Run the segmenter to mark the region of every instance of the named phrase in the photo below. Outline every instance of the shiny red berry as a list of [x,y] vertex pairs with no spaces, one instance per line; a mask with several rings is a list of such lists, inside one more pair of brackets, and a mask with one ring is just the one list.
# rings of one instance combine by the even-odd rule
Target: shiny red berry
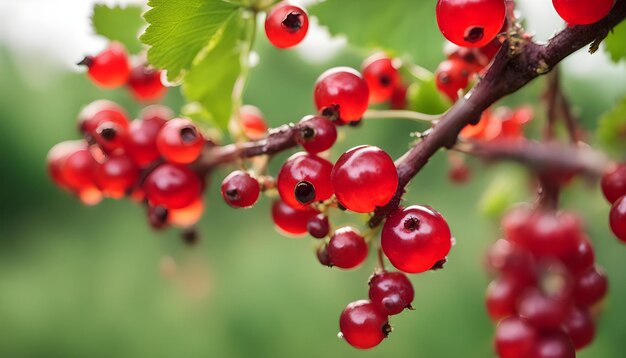
[[529,283],[533,283],[537,275],[535,261],[532,254],[527,250],[507,240],[501,239],[495,242],[487,251],[487,263],[490,268],[498,273],[505,275],[514,279],[518,282]]
[[408,88],[405,84],[400,84],[395,87],[390,100],[390,109],[396,109],[400,110],[407,109],[408,105],[407,94]]
[[319,76],[316,82],[314,92],[314,98],[317,109],[321,110],[328,107],[338,106],[339,119],[344,122],[348,122],[359,121],[368,107],[369,95],[369,89],[367,84],[359,72],[349,67],[335,67],[326,71]]
[[610,226],[612,231],[619,240],[626,243],[626,196],[621,196],[613,205],[610,211]]
[[316,154],[330,149],[337,139],[337,130],[335,125],[327,118],[319,116],[307,116],[302,118],[298,125],[298,131],[296,135],[296,141],[303,146],[307,153]]
[[156,144],[161,155],[168,161],[180,164],[187,164],[196,160],[202,151],[205,141],[203,136],[195,124],[189,119],[176,118],[169,121],[162,127],[157,136]]
[[71,141],[64,141],[53,146],[49,151],[46,157],[48,173],[49,175],[56,185],[64,189],[71,190],[70,184],[66,181],[63,170],[63,167],[67,158],[72,154],[81,149],[87,149],[87,144],[82,140],[75,140]]
[[368,246],[363,237],[356,229],[349,227],[344,227],[335,231],[328,244],[327,250],[330,260],[334,266],[345,269],[351,269],[361,264],[367,256],[368,250]]
[[143,185],[146,197],[152,205],[161,205],[169,209],[177,209],[186,207],[200,196],[202,186],[199,178],[197,174],[184,166],[168,163],[160,165],[156,168],[147,176]]
[[563,323],[563,328],[573,341],[574,345],[577,350],[584,348],[592,342],[595,335],[595,324],[588,310],[581,308],[572,308]]
[[598,0],[594,1],[580,0],[553,0],[553,5],[560,17],[570,25],[588,25],[599,21],[605,17],[610,12],[614,5],[614,0]]
[[417,273],[429,270],[437,263],[445,259],[451,249],[451,233],[446,221],[441,214],[428,207],[414,205],[406,208],[397,210],[388,217],[383,227],[381,235],[381,243],[383,251],[392,264],[401,271],[412,273]]
[[435,73],[435,77],[436,85],[439,91],[444,94],[454,103],[458,98],[459,91],[466,89],[469,83],[469,79],[472,72],[471,68],[465,61],[458,59],[449,59],[451,60],[446,60],[440,63]]
[[283,201],[295,208],[301,208],[314,202],[328,200],[333,194],[330,181],[330,177],[332,168],[332,164],[326,160],[314,155],[302,152],[290,156],[283,165],[277,178],[277,187],[280,195]]
[[570,271],[574,273],[581,273],[586,271],[593,267],[595,260],[595,253],[592,245],[589,239],[586,235],[582,235],[579,241],[578,245],[577,250],[573,252],[569,255],[563,258],[563,262]]
[[123,108],[114,102],[106,100],[96,100],[83,107],[78,116],[77,122],[80,132],[87,136],[89,135],[93,136],[95,134],[96,130],[102,123],[109,122],[114,123],[124,128],[128,126],[129,121],[128,116]]
[[534,348],[538,340],[538,332],[529,324],[517,317],[510,317],[501,321],[496,328],[495,337],[495,349],[499,357],[504,358],[522,358],[531,357],[530,354]]
[[369,89],[369,103],[380,103],[390,100],[395,88],[400,85],[401,78],[398,70],[394,65],[392,59],[387,56],[383,53],[379,53],[371,56],[365,60],[362,66],[362,73]]
[[87,147],[80,147],[80,148],[67,155],[63,162],[61,170],[64,180],[68,187],[74,191],[78,191],[95,186],[95,171],[98,164]]
[[554,257],[564,260],[578,250],[579,243],[582,239],[582,225],[579,218],[571,213],[564,212],[560,213],[537,211],[530,218],[523,230],[525,235],[518,238],[518,243],[523,246],[528,248],[536,257]]
[[156,140],[158,133],[165,124],[167,119],[160,116],[150,116],[146,118],[133,120],[130,124],[125,139],[124,147],[126,152],[135,162],[139,167],[146,167],[160,157],[160,153],[157,147]]
[[329,234],[330,230],[330,225],[329,220],[327,216],[321,213],[317,215],[310,218],[307,223],[307,230],[310,235],[315,238],[320,239],[325,237]]
[[496,322],[507,317],[514,316],[517,312],[517,302],[526,285],[517,281],[515,278],[508,276],[502,276],[490,283],[487,288],[485,305],[488,313],[491,319]]
[[127,53],[123,45],[119,43],[113,42],[104,50],[95,56],[87,56],[78,64],[88,66],[87,74],[94,83],[105,88],[114,88],[122,86],[126,83],[130,73],[130,67]]
[[238,170],[228,175],[222,182],[221,190],[222,196],[227,204],[235,208],[245,208],[253,206],[259,198],[260,188],[258,181],[244,171]]
[[307,12],[301,7],[284,2],[275,5],[267,15],[265,22],[265,32],[268,39],[273,45],[279,48],[288,48],[297,45],[303,40],[307,33],[309,24]]
[[607,200],[611,203],[613,203],[626,194],[626,164],[619,164],[615,169],[605,174],[602,178],[601,183],[601,187],[604,195]]
[[535,358],[576,358],[575,347],[571,338],[563,331],[558,330],[556,331],[542,333],[536,342],[530,357]]
[[412,284],[405,274],[398,272],[390,272],[384,271],[374,274],[369,281],[369,297],[372,303],[382,312],[388,315],[395,315],[400,313],[406,308],[411,308],[411,304],[414,298],[414,290]]
[[590,306],[595,304],[601,300],[606,296],[608,289],[608,280],[605,271],[599,267],[594,267],[575,277],[574,282],[574,297],[576,304],[583,306]]
[[276,200],[272,206],[272,219],[277,229],[284,234],[294,236],[300,236],[307,233],[307,226],[308,220],[318,214],[318,212],[310,207],[306,207],[300,210],[294,208],[281,200]]
[[117,154],[109,157],[101,164],[97,165],[95,175],[97,185],[100,190],[106,195],[113,198],[121,198],[125,196],[139,178],[139,170],[133,161],[127,155],[121,154]]
[[332,186],[339,202],[346,208],[354,212],[366,213],[374,211],[377,206],[383,206],[389,202],[395,194],[398,184],[398,175],[393,161],[389,155],[381,149],[373,146],[362,145],[351,149],[344,153],[337,161],[331,175]]
[[250,139],[254,140],[258,140],[264,138],[267,134],[268,127],[263,115],[259,108],[251,105],[245,105],[240,107],[239,114],[240,120],[244,135]]
[[367,300],[361,300],[350,303],[341,314],[339,323],[342,336],[349,344],[356,348],[363,349],[367,349],[372,348],[379,344],[391,331],[387,315],[377,310],[373,303]]
[[133,68],[128,79],[128,85],[134,98],[140,101],[150,101],[157,100],[164,96],[167,89],[161,82],[161,71],[150,69],[144,65],[140,65]]
[[504,23],[506,11],[504,0],[438,0],[436,7],[436,16],[438,25],[441,32],[448,40],[460,46],[467,47],[482,47],[486,45],[494,39],[500,31]]
[[572,306],[571,301],[568,296],[556,295],[548,294],[537,288],[528,288],[525,292],[519,299],[518,310],[520,316],[534,326],[540,329],[555,329],[559,327],[567,316]]

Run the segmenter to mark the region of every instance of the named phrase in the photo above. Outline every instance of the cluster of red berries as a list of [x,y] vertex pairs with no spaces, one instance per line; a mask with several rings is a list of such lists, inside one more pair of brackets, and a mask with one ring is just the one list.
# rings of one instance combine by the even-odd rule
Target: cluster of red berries
[[609,220],[611,229],[618,239],[626,243],[626,164],[618,164],[615,168],[603,176],[601,183],[602,190],[606,199],[613,205],[610,211],[610,220]]
[[497,325],[495,336],[495,350],[501,358],[545,357],[574,358],[576,350],[582,349],[591,343],[595,334],[595,326],[592,308],[604,298],[608,287],[607,278],[603,270],[595,264],[595,256],[591,241],[584,232],[580,219],[572,213],[532,208],[528,206],[518,206],[505,215],[502,222],[505,239],[498,240],[488,251],[487,264],[498,276],[488,287],[486,297],[486,306],[490,317]]
[[130,122],[125,111],[117,104],[103,99],[87,105],[78,115],[78,127],[85,139],[59,143],[49,151],[47,161],[49,174],[57,185],[74,193],[86,204],[95,204],[105,197],[118,199],[129,196],[134,200],[146,203],[149,221],[154,228],[161,228],[171,224],[183,227],[190,227],[198,221],[203,211],[201,195],[204,186],[202,178],[188,166],[199,157],[204,145],[210,145],[193,122],[186,119],[174,118],[170,108],[162,106],[151,106],[144,109],[139,118]]
[[465,139],[476,140],[487,142],[492,142],[502,140],[513,141],[525,139],[523,131],[523,127],[533,119],[533,110],[529,105],[512,109],[507,107],[499,107],[494,110],[489,109],[483,112],[478,123],[474,125],[467,125],[460,133],[460,137]]
[[296,5],[291,4],[287,2],[280,2],[271,9],[267,14],[264,27],[266,35],[269,41],[275,46],[282,49],[292,47],[300,43],[305,37],[307,33],[309,24],[308,15],[305,9]]
[[141,61],[142,63],[132,66],[126,50],[122,44],[113,41],[105,50],[94,56],[87,56],[78,64],[88,67],[87,73],[90,79],[97,85],[104,88],[112,89],[127,85],[132,95],[139,101],[152,101],[160,99],[165,94],[166,90],[161,81],[161,72],[150,68],[146,66],[145,61]]

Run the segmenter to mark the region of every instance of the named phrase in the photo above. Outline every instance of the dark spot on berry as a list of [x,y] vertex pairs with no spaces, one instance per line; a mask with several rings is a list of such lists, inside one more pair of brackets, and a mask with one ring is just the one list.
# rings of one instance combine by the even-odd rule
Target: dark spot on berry
[[108,141],[114,140],[117,134],[117,130],[115,128],[111,127],[103,127],[99,132],[100,136],[104,139]]
[[180,129],[180,135],[183,142],[186,143],[192,142],[196,140],[198,136],[195,128],[188,126],[187,126]]
[[332,104],[334,105],[327,106],[322,109],[321,114],[323,116],[334,122],[340,121],[339,120],[340,106],[336,104]]
[[446,259],[442,259],[442,260],[437,261],[430,270],[436,271],[444,268],[444,264],[448,261]]
[[418,230],[420,226],[420,222],[418,218],[411,216],[404,221],[404,227],[406,230],[413,231]]
[[391,333],[393,329],[392,329],[391,325],[388,324],[390,323],[385,323],[385,325],[383,325],[382,330],[383,334],[385,338]]
[[464,37],[464,40],[468,42],[473,43],[477,42],[483,39],[484,35],[484,31],[483,27],[471,27],[473,28],[468,28]]
[[307,141],[312,139],[315,137],[316,133],[315,129],[309,126],[304,126],[300,131],[300,136],[303,140]]
[[155,229],[159,229],[164,228],[167,224],[169,214],[166,208],[162,206],[157,206],[150,209],[148,217],[150,225]]
[[327,245],[323,245],[318,248],[318,249],[316,254],[318,259],[321,264],[325,266],[332,267],[333,265],[330,259],[327,249]]
[[384,87],[390,86],[392,84],[392,80],[391,79],[388,75],[384,74],[379,77],[379,83]]
[[351,127],[359,127],[362,123],[362,119],[359,119],[359,120],[348,122],[348,125]]
[[302,204],[305,205],[309,204],[314,201],[315,197],[315,188],[313,184],[307,181],[300,181],[296,186],[294,190],[296,200]]
[[450,78],[447,73],[442,72],[438,74],[439,80],[443,85],[450,83]]
[[340,203],[337,204],[339,210],[344,211],[345,211],[348,209],[345,207]]
[[234,201],[239,200],[241,197],[238,190],[236,189],[230,189],[225,192],[229,200]]
[[296,12],[290,12],[285,18],[282,22],[282,25],[289,31],[287,32],[293,33],[297,32],[301,29],[302,25],[302,13]]

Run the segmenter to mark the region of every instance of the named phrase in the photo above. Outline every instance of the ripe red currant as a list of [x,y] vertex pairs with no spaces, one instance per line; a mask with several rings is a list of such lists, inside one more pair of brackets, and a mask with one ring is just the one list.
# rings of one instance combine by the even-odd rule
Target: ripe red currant
[[265,22],[265,32],[268,39],[273,45],[279,48],[288,48],[297,45],[303,40],[307,33],[309,24],[307,12],[301,7],[284,2],[275,5],[267,15]]
[[602,268],[598,267],[594,267],[575,277],[574,282],[574,297],[576,304],[584,306],[591,306],[603,299],[608,291],[608,282],[606,274]]
[[614,0],[598,0],[594,1],[578,0],[553,0],[553,5],[560,17],[570,25],[585,25],[594,23],[599,21],[605,17],[610,12],[614,5]]
[[563,328],[572,340],[577,350],[581,349],[588,345],[592,342],[595,335],[595,325],[589,311],[583,308],[573,308],[568,315],[563,323]]
[[626,164],[619,164],[615,169],[610,172],[606,173],[602,178],[601,183],[602,190],[604,195],[609,202],[613,203],[626,194]]
[[383,227],[381,235],[381,243],[383,251],[393,265],[400,270],[409,273],[417,273],[429,270],[437,263],[445,259],[451,249],[451,235],[449,227],[441,214],[428,207],[414,205],[403,209],[398,210],[389,216]]
[[88,66],[87,74],[95,84],[105,88],[114,88],[119,87],[126,83],[130,73],[130,67],[127,54],[124,46],[116,42],[112,42],[109,47],[95,56],[87,56],[78,64]]
[[328,244],[327,250],[330,260],[334,266],[344,269],[351,269],[361,264],[367,256],[368,250],[368,246],[364,239],[356,229],[349,227],[344,227],[335,231]]
[[188,119],[177,118],[169,121],[162,127],[157,136],[156,144],[159,151],[164,158],[171,162],[181,164],[187,164],[196,160],[202,151],[205,141],[200,131],[192,121]]
[[186,207],[200,196],[202,187],[200,180],[196,173],[184,166],[167,163],[160,165],[156,168],[147,176],[143,185],[146,197],[152,205],[161,205],[169,209],[178,209]]
[[317,215],[310,218],[307,223],[307,230],[309,234],[315,238],[320,239],[325,237],[329,234],[330,230],[330,224],[327,216],[321,213]]
[[260,187],[258,181],[244,171],[238,170],[228,175],[222,182],[221,191],[223,197],[226,203],[235,208],[244,208],[253,206],[258,199],[260,192]]
[[151,116],[141,119],[135,119],[130,123],[125,140],[124,147],[126,152],[135,162],[139,166],[144,168],[159,158],[160,154],[157,147],[156,140],[158,134],[168,118],[164,118],[160,116]]
[[140,65],[133,68],[128,79],[128,85],[133,96],[140,101],[151,101],[160,99],[165,93],[167,89],[161,82],[161,71],[150,69],[144,65]]
[[96,166],[95,178],[98,187],[106,196],[113,198],[123,198],[139,178],[139,170],[131,158],[123,154],[116,154],[107,158],[103,163]]
[[390,272],[385,271],[374,274],[369,281],[369,297],[372,303],[382,312],[388,315],[395,315],[400,313],[406,308],[410,308],[414,297],[414,290],[412,284],[405,274],[398,272]]
[[571,338],[564,332],[560,330],[542,333],[535,344],[531,357],[536,358],[576,358],[575,348]]
[[383,53],[379,53],[371,56],[365,60],[362,66],[362,72],[369,89],[369,103],[381,103],[390,99],[396,87],[400,84],[401,78],[398,70],[394,65],[392,59],[387,56]]
[[[245,105],[240,107],[239,114],[241,124],[245,136],[253,140],[258,140],[263,138],[266,136],[268,128],[267,124],[261,111],[257,107],[250,105]],[[238,125],[235,122],[234,125]]]
[[444,94],[454,103],[458,99],[460,90],[466,89],[469,83],[469,77],[472,72],[470,66],[465,61],[458,59],[449,59],[451,60],[446,60],[440,63],[435,73],[435,77],[436,85],[439,91]]
[[333,194],[330,181],[330,177],[332,168],[332,164],[326,160],[311,154],[300,152],[291,156],[283,165],[277,178],[277,187],[280,195],[283,201],[295,208],[299,208],[317,201],[322,201],[330,198]]
[[570,271],[574,273],[580,273],[584,272],[594,266],[595,260],[595,255],[593,247],[588,237],[583,235],[580,240],[576,251],[573,252],[569,255],[563,259],[563,262]]
[[495,349],[499,357],[504,358],[519,358],[530,357],[530,354],[534,348],[539,337],[537,331],[527,323],[517,317],[510,317],[501,321],[496,328],[495,337]]
[[300,210],[292,207],[281,200],[276,200],[272,206],[272,219],[277,229],[284,234],[294,236],[300,236],[307,233],[307,226],[308,220],[318,214],[317,211],[309,207],[305,207]]
[[398,184],[398,175],[393,161],[389,155],[381,149],[376,147],[363,145],[351,149],[344,153],[337,161],[331,175],[332,186],[339,202],[346,208],[355,212],[366,213],[374,211],[377,206],[383,206],[391,200],[396,191]]
[[610,211],[610,225],[611,229],[617,238],[623,242],[626,242],[626,196],[621,196],[613,205]]
[[442,34],[450,41],[460,46],[467,47],[482,47],[486,45],[494,39],[500,31],[504,23],[506,11],[504,0],[438,0],[436,7],[436,15],[439,28]]
[[327,118],[319,116],[307,116],[302,118],[298,125],[298,131],[296,135],[296,141],[303,146],[306,151],[312,154],[316,154],[330,149],[337,139],[337,130],[334,124]]
[[487,253],[487,263],[490,268],[520,283],[532,283],[535,281],[537,274],[535,265],[535,261],[531,253],[527,250],[513,243],[503,239],[500,239],[490,247]]
[[124,128],[127,128],[129,122],[128,117],[124,109],[114,102],[106,100],[96,100],[84,107],[79,113],[77,122],[80,132],[86,136],[90,135],[92,136],[96,133],[96,129],[103,123],[108,122],[114,123]]
[[75,191],[78,191],[95,186],[95,171],[98,164],[87,147],[81,147],[80,148],[67,155],[63,162],[61,170],[64,180],[68,187]]
[[519,297],[526,287],[511,276],[501,276],[501,277],[493,281],[488,285],[485,304],[486,304],[487,311],[491,319],[496,322],[504,318],[512,316],[517,313],[517,302]]
[[532,325],[540,329],[555,329],[559,327],[567,316],[572,306],[569,297],[560,295],[550,295],[537,288],[528,288],[525,292],[519,299],[518,308],[519,315]]
[[399,110],[408,109],[407,93],[408,87],[403,84],[399,84],[399,85],[395,87],[390,100],[390,108]]
[[71,190],[69,183],[67,182],[63,171],[63,167],[68,156],[81,149],[86,149],[87,146],[84,140],[74,140],[72,141],[64,141],[53,146],[49,151],[47,155],[47,167],[49,175],[56,185],[64,189]]
[[327,107],[338,106],[339,118],[344,122],[348,122],[359,121],[368,107],[369,89],[367,84],[359,72],[349,67],[335,67],[326,71],[319,76],[316,82],[314,92],[314,98],[317,109],[320,111]]
[[537,211],[531,217],[524,230],[525,235],[519,238],[519,244],[526,247],[532,251],[535,256],[542,257],[554,257],[564,260],[578,250],[579,243],[582,239],[582,226],[579,218],[573,214],[565,212],[560,213]]
[[333,266],[331,261],[329,255],[328,256],[327,244],[322,244],[316,251],[316,256],[318,260],[321,264],[325,266],[331,267]]
[[339,323],[342,336],[351,346],[361,349],[367,349],[372,348],[379,344],[391,331],[387,315],[377,310],[373,303],[367,300],[360,300],[348,304],[341,314]]

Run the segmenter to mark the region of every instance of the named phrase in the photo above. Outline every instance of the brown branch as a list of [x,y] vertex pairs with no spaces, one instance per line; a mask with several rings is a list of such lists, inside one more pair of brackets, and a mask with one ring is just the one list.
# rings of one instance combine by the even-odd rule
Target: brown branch
[[389,213],[398,206],[409,182],[440,148],[451,148],[456,142],[458,134],[466,125],[474,123],[479,119],[482,112],[499,99],[518,90],[535,78],[548,72],[567,56],[598,39],[604,39],[611,29],[626,17],[626,0],[617,0],[612,10],[606,18],[593,25],[568,27],[552,38],[547,44],[543,45],[532,42],[519,43],[520,49],[513,48],[505,42],[484,77],[465,98],[459,100],[442,118],[440,122],[425,139],[417,144],[396,162],[399,176],[399,185],[395,196],[387,205],[378,208],[369,222],[370,228],[379,225]]

